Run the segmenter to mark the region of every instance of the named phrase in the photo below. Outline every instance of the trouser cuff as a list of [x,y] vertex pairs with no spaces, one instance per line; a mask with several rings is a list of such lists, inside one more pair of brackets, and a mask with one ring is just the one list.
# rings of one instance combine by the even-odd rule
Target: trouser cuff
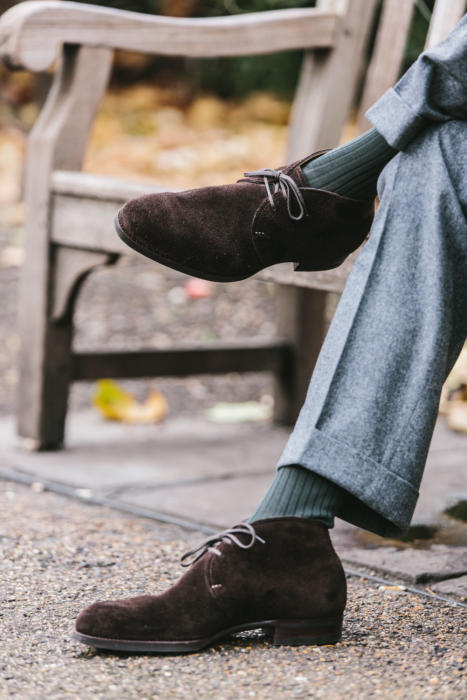
[[404,150],[407,146],[427,124],[426,120],[415,112],[400,96],[393,87],[391,88],[364,114],[380,134],[391,147],[399,151]]
[[392,536],[400,534],[409,526],[418,497],[418,490],[398,474],[354,449],[314,428],[308,438],[306,450],[302,451],[287,446],[278,463],[278,468],[297,464],[318,474],[339,486],[348,493],[340,510],[336,516],[353,524],[383,536]]

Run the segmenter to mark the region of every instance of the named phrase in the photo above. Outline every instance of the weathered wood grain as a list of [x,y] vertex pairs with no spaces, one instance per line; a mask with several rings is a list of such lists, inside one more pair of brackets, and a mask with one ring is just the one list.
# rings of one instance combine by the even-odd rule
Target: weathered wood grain
[[260,54],[306,47],[328,47],[333,45],[339,26],[339,19],[334,12],[311,8],[300,8],[209,18],[178,18],[148,15],[71,2],[47,1],[35,1],[21,4],[7,11],[0,20],[0,53],[10,64],[37,71],[49,68],[57,58],[60,46],[65,43],[112,48],[156,54],[198,57],[211,57]]
[[73,312],[74,302],[82,284],[91,271],[99,267],[111,264],[117,260],[118,256],[98,252],[59,246],[52,246],[52,253],[54,273],[53,275],[52,306],[50,314],[53,323],[67,322]]
[[114,178],[69,171],[56,171],[51,178],[52,205],[51,210],[51,241],[62,246],[92,251],[119,254],[132,254],[132,250],[120,240],[115,231],[114,218],[117,211],[127,200],[133,197],[167,190],[161,186],[144,183],[128,182]]
[[257,277],[266,281],[272,281],[282,285],[288,285],[339,293],[343,291],[348,276],[357,256],[358,252],[357,250],[337,269],[313,272],[295,272],[292,264],[285,263],[268,268],[259,273]]
[[402,64],[415,4],[415,0],[385,0],[382,10],[382,14],[378,26],[373,52],[366,75],[363,93],[359,108],[358,126],[360,133],[368,129],[372,126],[365,117],[365,113],[369,107],[375,103],[397,80]]
[[50,188],[52,192],[80,198],[85,198],[89,197],[97,200],[123,202],[133,197],[160,191],[175,191],[160,184],[146,181],[142,182],[92,174],[78,171],[57,170],[52,173],[50,181]]
[[26,167],[26,201],[27,207],[26,226],[25,257],[20,286],[19,320],[21,347],[19,362],[20,376],[18,391],[18,415],[20,435],[34,441],[37,447],[56,447],[62,443],[69,383],[72,331],[72,321],[70,317],[57,324],[52,320],[54,277],[56,271],[50,245],[50,198],[49,181],[54,169],[80,169],[90,127],[106,87],[111,67],[111,52],[106,49],[67,47],[46,103],[29,137]]
[[241,342],[219,343],[209,347],[173,348],[167,350],[124,352],[90,353],[77,353],[73,355],[71,376],[75,381],[92,379],[96,380],[106,376],[118,378],[138,378],[158,376],[186,376],[194,374],[218,374],[232,372],[268,371],[279,372],[291,364],[291,349],[287,341],[278,338],[273,340],[263,339],[242,340]]
[[332,50],[308,52],[305,57],[293,105],[289,132],[288,161],[292,161],[320,149],[333,147],[337,145],[351,108],[362,63],[369,30],[376,6],[375,0],[319,0],[318,7],[327,11],[334,11],[343,14],[341,31]]
[[277,321],[277,333],[289,342],[292,360],[288,365],[284,365],[282,371],[275,371],[274,402],[274,418],[276,422],[292,425],[296,420],[305,399],[310,378],[324,339],[326,323],[325,317],[326,295],[325,291],[280,284],[280,294],[278,298]]
[[466,11],[466,0],[436,0],[428,33],[425,48],[428,49],[442,41],[449,33],[453,29],[455,25]]

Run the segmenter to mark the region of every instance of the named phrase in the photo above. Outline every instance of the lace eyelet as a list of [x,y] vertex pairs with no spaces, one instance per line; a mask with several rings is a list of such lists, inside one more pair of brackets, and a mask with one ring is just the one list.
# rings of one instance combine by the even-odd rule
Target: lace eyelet
[[[299,186],[292,177],[279,170],[275,170],[270,168],[266,168],[255,171],[243,173],[245,177],[262,177],[264,185],[266,189],[268,198],[272,208],[275,209],[274,195],[280,192],[286,200],[288,217],[294,221],[299,221],[308,215],[305,201]],[[296,215],[292,210],[292,201],[298,206],[298,212]],[[274,192],[271,191],[271,182],[274,186]]]

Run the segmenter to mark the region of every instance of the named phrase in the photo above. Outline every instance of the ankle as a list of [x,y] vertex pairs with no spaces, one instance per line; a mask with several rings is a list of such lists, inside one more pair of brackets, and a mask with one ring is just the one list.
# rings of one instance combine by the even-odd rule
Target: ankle
[[310,160],[302,166],[302,172],[310,187],[327,190],[343,196],[364,200],[371,200],[375,198],[377,181],[380,173],[389,160],[398,152],[391,148],[376,129],[372,129],[351,141]]
[[284,517],[291,516],[316,520],[331,528],[334,524],[334,517],[340,510],[345,494],[340,487],[317,474],[299,465],[290,465],[279,469],[273,482],[265,497],[249,520],[250,522],[273,517]]

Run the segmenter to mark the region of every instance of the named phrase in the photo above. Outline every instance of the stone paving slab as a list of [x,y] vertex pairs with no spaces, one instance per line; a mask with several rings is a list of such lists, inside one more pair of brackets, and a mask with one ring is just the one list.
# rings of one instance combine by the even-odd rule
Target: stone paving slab
[[[289,430],[269,423],[226,425],[215,424],[198,415],[192,418],[172,417],[157,426],[131,426],[103,421],[91,410],[69,415],[66,449],[58,452],[28,453],[19,447],[12,418],[0,419],[0,466],[16,469],[43,479],[50,479],[78,488],[90,489],[97,494],[125,500],[126,496],[149,508],[154,507],[156,489],[163,487],[157,498],[157,508],[169,509],[180,516],[189,504],[192,520],[206,518],[206,502],[215,501],[216,512],[221,515],[223,500],[226,516],[221,523],[217,514],[214,523],[219,526],[229,525],[236,508],[240,514],[254,506],[263,495],[268,476],[273,476],[276,463],[288,438]],[[466,490],[466,471],[467,437],[448,430],[441,418],[435,430],[414,522],[431,523],[438,520],[445,507]],[[230,479],[225,490],[215,480]],[[190,490],[201,495],[194,500],[189,497]],[[198,489],[196,483],[205,485]],[[213,487],[212,499],[209,489]]]
[[346,560],[354,564],[373,569],[378,572],[392,575],[412,583],[426,583],[460,576],[467,573],[467,547],[448,547],[444,545],[433,545],[427,549],[398,549],[394,547],[381,547],[377,549],[347,548],[342,553]]
[[69,415],[66,449],[48,452],[29,452],[22,449],[15,433],[13,419],[0,419],[0,465],[16,468],[46,479],[50,479],[76,487],[87,488],[103,495],[122,493],[128,488],[149,488],[171,484],[192,483],[207,477],[222,479],[228,476],[273,474],[276,462],[285,444],[288,433],[286,429],[265,424],[215,424],[201,417],[185,418],[171,418],[157,425],[130,425],[102,420],[91,410]]
[[[140,509],[156,517],[161,514],[219,530],[246,517],[254,510],[274,475],[275,465],[289,434],[289,430],[269,424],[215,424],[202,417],[172,417],[158,426],[130,426],[103,421],[92,411],[70,414],[66,449],[58,452],[28,453],[19,447],[12,420],[0,419],[0,466],[39,482],[44,479],[76,489],[92,498],[111,499],[114,504]],[[450,555],[446,550],[401,550],[380,546],[385,542],[338,520],[332,536],[340,555],[348,560],[385,573],[399,575],[409,581],[436,580],[467,573],[466,563],[459,563],[460,550]],[[435,433],[414,521],[427,523],[438,522],[442,510],[455,499],[462,484],[465,491],[465,460],[467,437],[448,431],[443,422],[439,420]]]
[[450,579],[437,583],[431,587],[433,591],[442,595],[454,596],[461,599],[462,601],[467,602],[467,575],[466,575]]
[[131,504],[146,507],[150,504],[151,508],[159,512],[171,514],[177,513],[211,526],[216,530],[224,528],[249,517],[255,510],[259,501],[260,494],[265,493],[271,482],[273,474],[269,473],[262,475],[245,475],[241,478],[224,478],[165,489],[152,488],[136,489],[126,489],[125,494],[125,501]]

